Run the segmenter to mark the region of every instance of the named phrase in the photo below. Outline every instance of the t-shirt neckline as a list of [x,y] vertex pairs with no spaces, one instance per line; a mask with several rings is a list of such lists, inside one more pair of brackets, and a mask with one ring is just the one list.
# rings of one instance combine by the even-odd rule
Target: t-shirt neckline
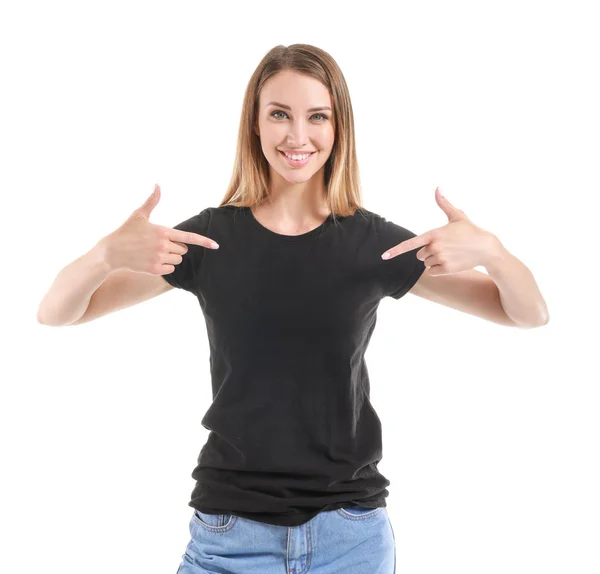
[[250,220],[256,228],[260,230],[263,234],[279,241],[299,241],[307,239],[317,234],[324,229],[333,216],[331,212],[327,217],[319,226],[307,232],[297,235],[286,235],[275,232],[262,225],[255,217],[250,207],[244,207],[249,216]]

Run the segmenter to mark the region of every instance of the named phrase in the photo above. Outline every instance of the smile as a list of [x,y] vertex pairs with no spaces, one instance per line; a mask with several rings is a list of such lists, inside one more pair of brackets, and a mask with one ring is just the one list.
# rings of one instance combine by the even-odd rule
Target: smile
[[309,154],[294,154],[294,157],[300,159],[293,159],[291,156],[280,150],[278,150],[280,154],[284,157],[287,163],[292,166],[297,167],[306,165],[310,159],[316,152],[313,152]]

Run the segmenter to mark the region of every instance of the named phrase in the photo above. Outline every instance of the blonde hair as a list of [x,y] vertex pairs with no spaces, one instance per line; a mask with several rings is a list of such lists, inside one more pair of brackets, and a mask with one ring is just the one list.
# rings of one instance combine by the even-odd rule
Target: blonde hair
[[347,216],[353,215],[356,209],[362,208],[361,187],[355,145],[355,135],[353,114],[349,91],[343,75],[335,60],[324,50],[305,44],[293,44],[289,46],[279,45],[271,49],[263,58],[250,78],[245,92],[238,135],[234,168],[225,196],[219,206],[230,205],[250,207],[262,203],[268,196],[269,164],[262,151],[259,138],[254,129],[258,124],[258,107],[261,90],[267,80],[278,72],[292,70],[319,80],[328,90],[332,99],[335,135],[333,148],[324,168],[324,176],[329,208],[333,215]]

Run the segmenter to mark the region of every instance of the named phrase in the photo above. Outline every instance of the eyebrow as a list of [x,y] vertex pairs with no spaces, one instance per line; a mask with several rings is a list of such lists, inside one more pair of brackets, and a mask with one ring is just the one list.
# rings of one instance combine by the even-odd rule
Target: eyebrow
[[[266,106],[274,105],[291,111],[291,107],[277,102],[269,102]],[[315,111],[326,110],[330,110],[331,112],[331,108],[326,106],[321,106],[323,107],[316,107],[310,108],[307,110],[308,112]]]

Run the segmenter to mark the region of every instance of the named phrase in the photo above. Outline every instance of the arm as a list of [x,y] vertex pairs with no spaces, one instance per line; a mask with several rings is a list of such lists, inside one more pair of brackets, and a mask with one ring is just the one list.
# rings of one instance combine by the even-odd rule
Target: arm
[[125,269],[110,270],[104,259],[103,246],[101,242],[89,252],[66,267],[60,272],[51,288],[40,305],[38,313],[38,321],[42,324],[53,326],[77,325],[88,322],[110,313],[144,301],[166,292],[174,288],[161,276],[135,272]]
[[[382,259],[391,259],[420,247],[414,256],[422,261],[427,269],[413,288],[413,292],[430,300],[503,324],[529,328],[542,326],[548,323],[549,315],[545,302],[529,269],[506,250],[496,236],[474,224],[463,211],[456,208],[436,189],[435,200],[448,217],[449,224],[403,241],[382,254]],[[481,264],[489,271],[489,276],[472,269]]]
[[[175,229],[151,224],[148,217],[160,199],[160,189],[157,184],[154,191],[140,208],[136,209],[119,228],[99,241],[90,251],[63,269],[40,304],[37,316],[38,322],[52,326],[73,325],[82,323],[145,300],[165,292],[176,286],[193,290],[193,278],[204,247],[219,248],[215,241],[193,231],[198,228],[203,230],[210,217],[208,208],[178,225]],[[170,277],[162,279],[166,271]],[[186,243],[193,248],[189,251]]]
[[113,272],[106,280],[93,294],[86,310],[80,318],[69,324],[74,326],[94,320],[108,314],[137,304],[155,297],[174,288],[160,275],[156,275],[133,272],[126,269],[120,269]]
[[549,319],[547,307],[534,279],[528,268],[509,252],[497,241],[484,265],[489,275],[473,269],[445,275],[434,275],[424,272],[418,281],[409,292],[422,298],[502,325],[523,328],[532,328],[542,326],[548,323]]
[[543,326],[549,322],[549,313],[545,301],[531,272],[521,261],[504,248],[498,239],[489,259],[485,264],[486,269],[499,290],[499,296],[503,309],[512,320],[520,326],[531,327]]
[[424,299],[477,317],[503,326],[522,327],[507,315],[500,301],[498,288],[494,282],[488,275],[477,270],[472,269],[455,274],[433,276],[425,271],[409,293]]
[[99,242],[91,250],[62,269],[39,305],[37,319],[39,323],[51,326],[60,326],[69,324],[83,315],[87,308],[92,294],[107,278],[112,271],[105,261],[103,245]]

